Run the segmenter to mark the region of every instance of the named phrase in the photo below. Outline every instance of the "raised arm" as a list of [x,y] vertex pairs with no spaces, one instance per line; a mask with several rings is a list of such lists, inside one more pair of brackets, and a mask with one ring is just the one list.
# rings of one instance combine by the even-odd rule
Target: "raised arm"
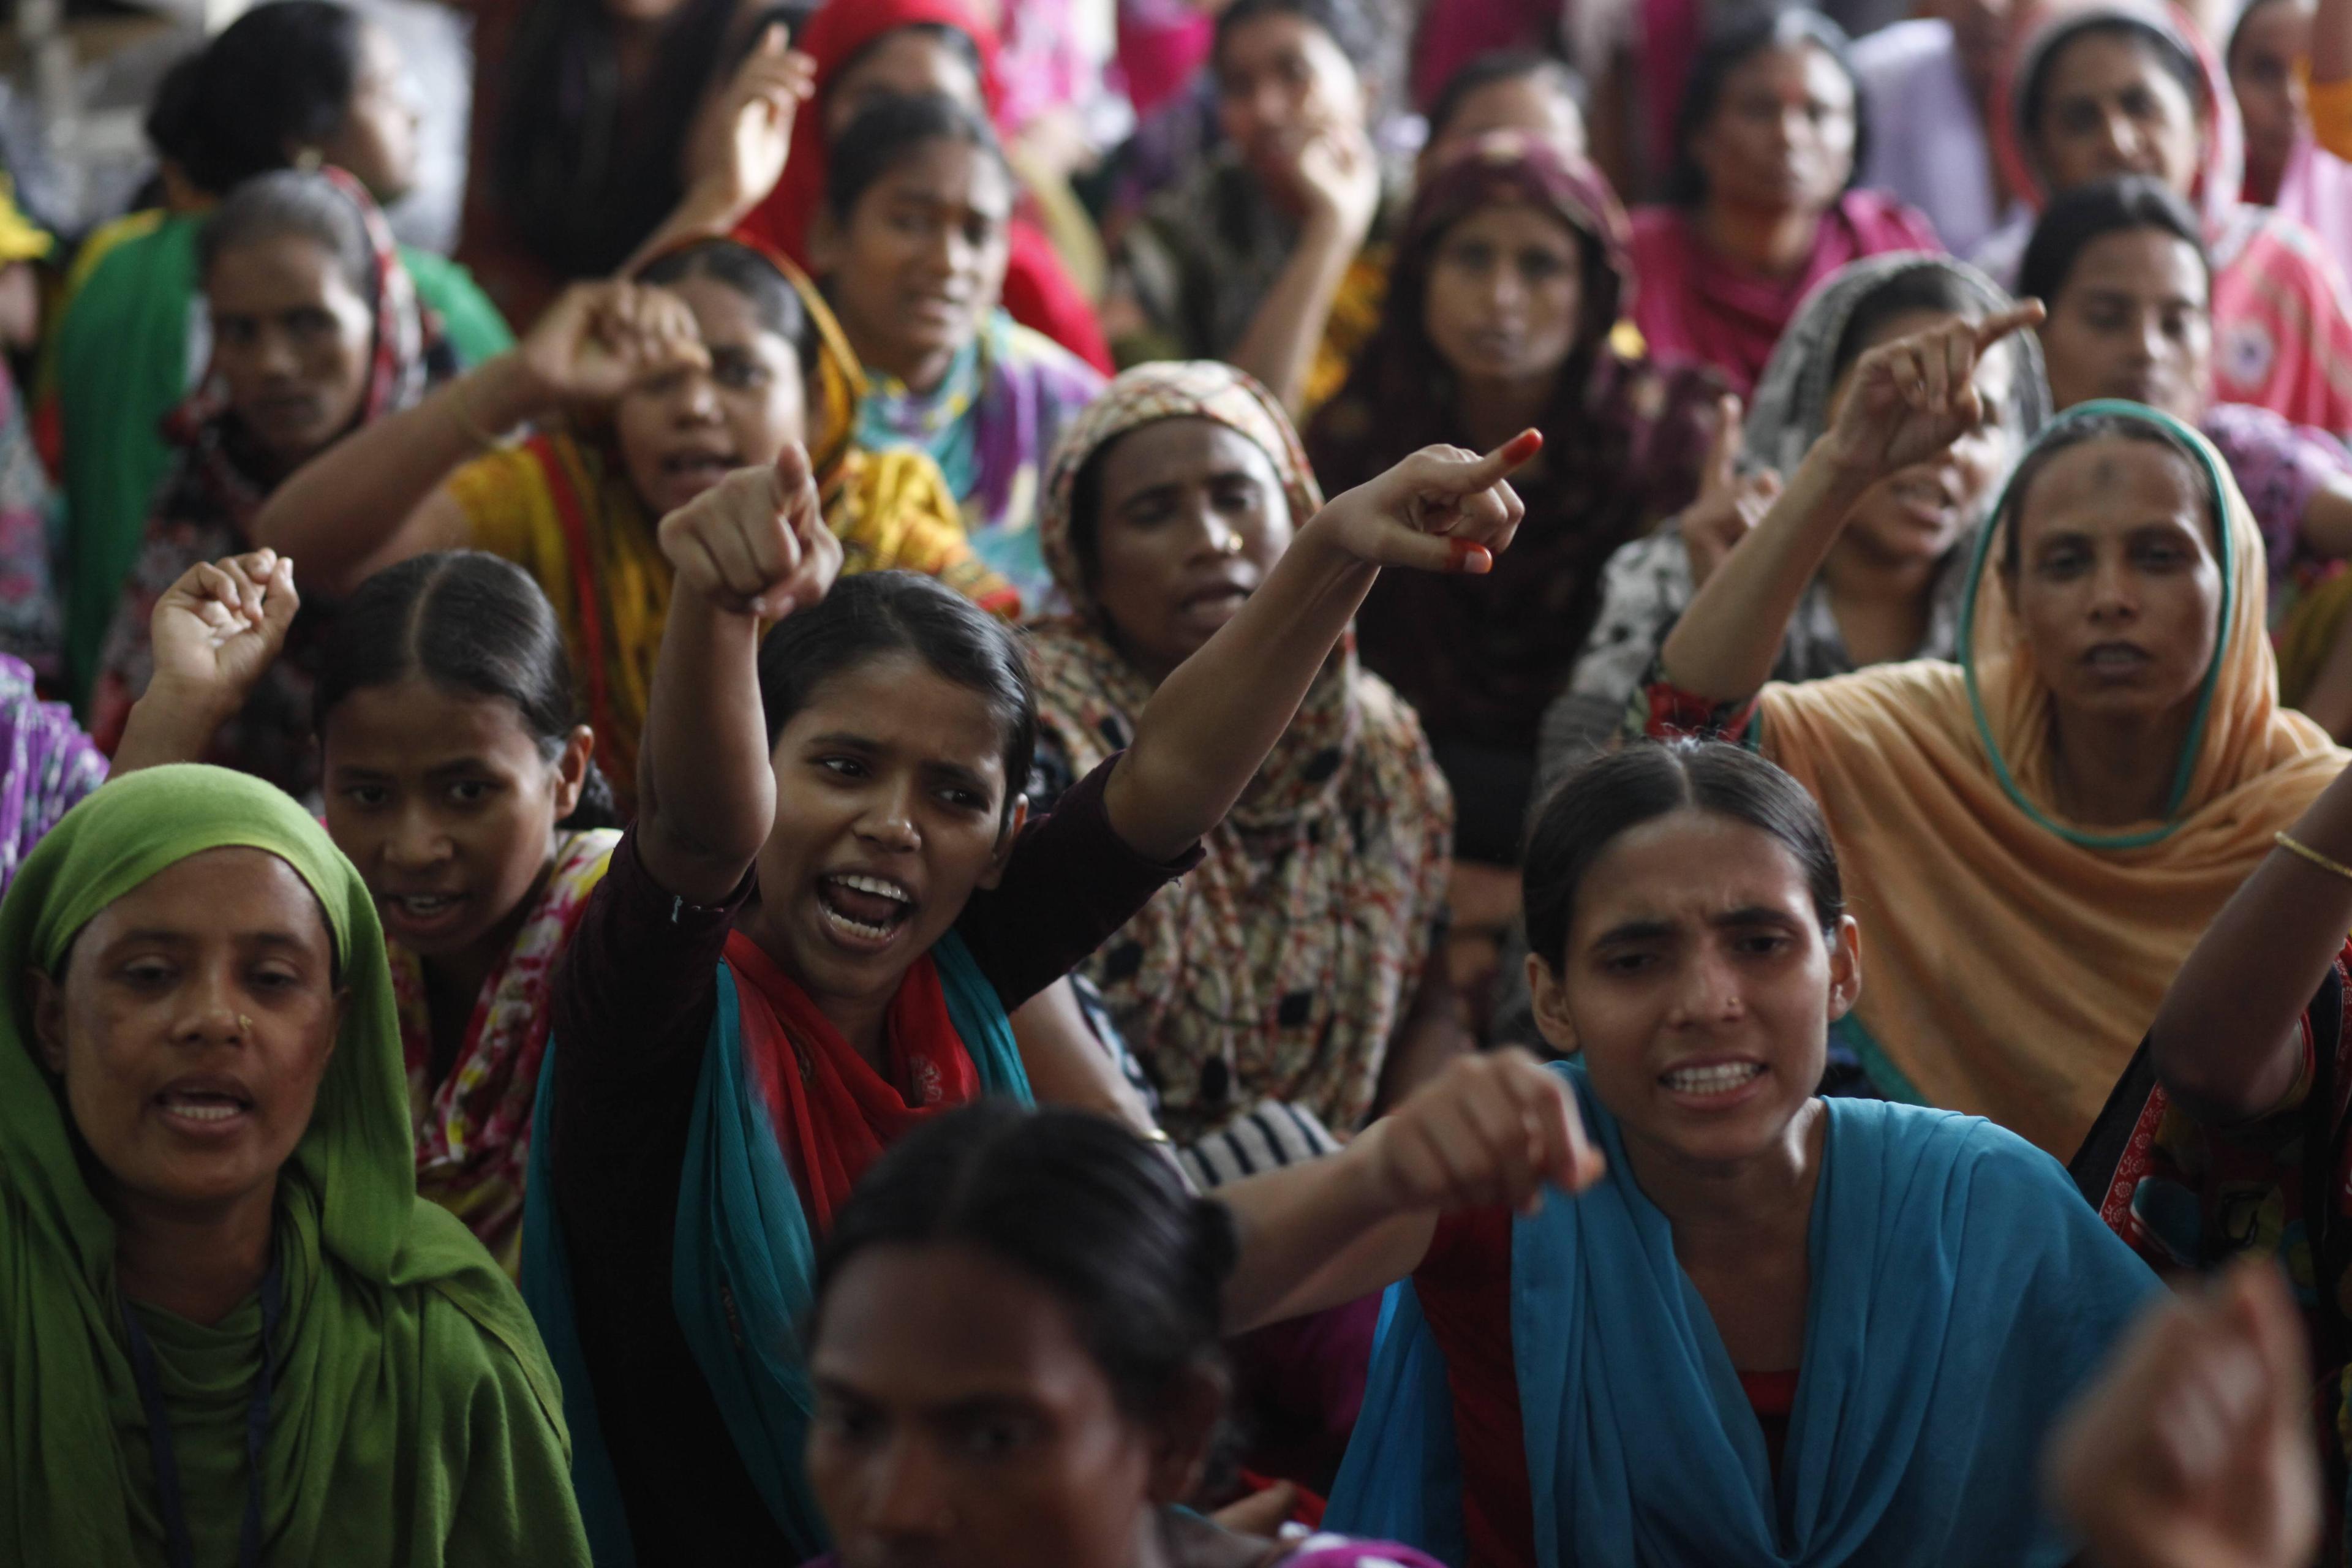
[[840,570],[842,549],[824,520],[805,451],[797,443],[788,446],[772,468],[740,470],[661,521],[660,545],[676,572],[675,588],[656,665],[639,762],[639,854],[661,887],[692,905],[716,906],[739,886],[774,825],[775,793],[756,668],[762,624],[822,600]]
[[1974,379],[1977,363],[1995,342],[2043,318],[2039,302],[2027,301],[1978,323],[1958,322],[1874,347],[1860,359],[1831,429],[1814,444],[1763,518],[1706,579],[1660,650],[1665,677],[1681,690],[1720,703],[1751,696],[1768,679],[1792,616],[1861,498],[1882,478],[1934,455],[1984,422],[1988,413]]
[[441,486],[459,466],[481,454],[500,434],[569,408],[607,405],[638,384],[704,357],[696,323],[684,303],[669,292],[623,284],[592,284],[567,290],[520,346],[439,388],[415,406],[359,429],[330,447],[279,486],[253,521],[253,536],[264,545],[304,560],[308,580],[332,595],[345,595],[377,570],[414,555],[467,543],[466,519]]
[[786,26],[780,22],[769,24],[723,89],[710,98],[692,127],[684,162],[685,197],[617,271],[624,278],[669,249],[695,239],[729,236],[769,194],[783,174],[797,110],[813,95],[815,66],[811,58],[790,49]]
[[1500,1205],[1533,1212],[1548,1184],[1571,1194],[1585,1191],[1605,1174],[1603,1159],[1590,1144],[1568,1081],[1523,1051],[1508,1048],[1458,1059],[1390,1115],[1375,1121],[1339,1153],[1221,1187],[1216,1195],[1234,1214],[1242,1247],[1225,1297],[1227,1329],[1236,1332],[1358,1299],[1409,1274],[1426,1257],[1439,1217],[1454,1210]]
[[[2167,1091],[2193,1115],[2222,1123],[2242,1121],[2276,1108],[2293,1089],[2303,1065],[2302,1016],[2352,928],[2352,880],[2280,847],[2258,866],[2209,927],[2173,981],[2150,1029],[2149,1045],[2154,1067]],[[2352,770],[2339,774],[2290,831],[2289,837],[2338,865],[2352,864]]]
[[1541,437],[1529,430],[1484,457],[1448,447],[1429,447],[1328,503],[1301,528],[1267,578],[1229,623],[1161,682],[1139,719],[1134,741],[1107,783],[1105,800],[1113,828],[1147,859],[1172,860],[1224,817],[1282,734],[1383,565],[1444,572],[1484,573],[1512,538],[1524,510],[1507,477],[1540,449]]
[[280,651],[299,605],[291,560],[264,550],[193,566],[159,599],[151,617],[152,675],[146,690],[130,710],[111,763],[114,777],[162,763],[204,761],[219,726],[237,712]]

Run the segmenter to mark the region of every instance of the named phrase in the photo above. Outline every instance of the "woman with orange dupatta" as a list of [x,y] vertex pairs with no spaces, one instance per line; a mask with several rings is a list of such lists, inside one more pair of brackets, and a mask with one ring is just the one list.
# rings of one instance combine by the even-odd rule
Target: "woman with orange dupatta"
[[[585,691],[602,764],[627,814],[634,805],[636,750],[673,575],[656,542],[656,523],[739,467],[766,463],[796,440],[809,444],[828,522],[845,546],[847,571],[906,568],[935,576],[998,614],[1017,614],[1018,595],[971,554],[954,500],[933,462],[917,452],[868,453],[853,445],[854,414],[864,381],[828,310],[796,268],[731,239],[694,240],[640,268],[635,282],[584,286],[566,295],[521,347],[397,417],[378,422],[287,480],[256,519],[255,535],[302,562],[307,580],[345,593],[381,567],[435,550],[477,548],[507,557],[530,572],[556,607]],[[489,438],[530,418],[545,423],[516,446]]]
[[2020,465],[1979,545],[1958,664],[1921,660],[1794,687],[1764,684],[1787,620],[1860,495],[1880,476],[1940,448],[1986,417],[1974,367],[2000,339],[2042,315],[2033,301],[1975,325],[1960,323],[1872,350],[1829,432],[1809,452],[1774,508],[1706,583],[1665,643],[1647,696],[1649,730],[1743,731],[1821,801],[1863,921],[1874,980],[1840,1030],[1872,1078],[1890,1096],[1987,1115],[2063,1159],[2074,1152],[2123,1071],[2179,964],[2232,891],[2347,760],[2314,723],[2280,707],[2264,618],[2263,542],[2227,468],[2202,437],[2168,416],[2133,403],[2086,403],[2047,427]]

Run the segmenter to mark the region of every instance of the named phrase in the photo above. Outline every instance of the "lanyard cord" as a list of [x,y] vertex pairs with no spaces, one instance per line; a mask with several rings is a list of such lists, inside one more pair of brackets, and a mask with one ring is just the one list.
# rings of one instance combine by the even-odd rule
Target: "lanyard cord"
[[[152,1347],[134,1310],[125,1300],[121,1305],[132,1365],[146,1420],[159,1510],[163,1516],[168,1568],[194,1568],[194,1555],[171,1428]],[[261,1358],[247,1411],[246,1436],[248,1487],[239,1549],[239,1568],[260,1568],[263,1527],[262,1468],[274,1384],[273,1351],[283,1310],[282,1269],[274,1257],[262,1286]]]

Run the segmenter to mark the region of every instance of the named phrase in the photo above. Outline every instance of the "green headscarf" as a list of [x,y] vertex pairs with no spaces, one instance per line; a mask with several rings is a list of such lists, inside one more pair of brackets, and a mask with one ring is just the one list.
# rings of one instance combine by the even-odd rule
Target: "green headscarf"
[[[0,1021],[0,1561],[66,1564],[161,1563],[164,1556],[145,1430],[121,1321],[112,1221],[87,1182],[62,1093],[31,1049],[29,970],[57,973],[76,935],[103,909],[174,863],[214,847],[248,847],[278,856],[300,875],[324,908],[350,999],[311,1121],[278,1180],[275,1247],[284,1275],[285,1309],[262,1480],[267,1561],[283,1564],[586,1563],[555,1379],[520,1299],[462,1223],[415,1195],[404,1074],[384,943],[361,877],[294,800],[257,780],[215,768],[174,765],[112,781],[68,815],[28,858],[0,907],[0,984],[14,1000]],[[258,1307],[249,1302],[218,1325],[200,1326],[140,1308],[154,1344],[200,1561],[233,1561],[246,1492],[243,1413],[257,1365]]]

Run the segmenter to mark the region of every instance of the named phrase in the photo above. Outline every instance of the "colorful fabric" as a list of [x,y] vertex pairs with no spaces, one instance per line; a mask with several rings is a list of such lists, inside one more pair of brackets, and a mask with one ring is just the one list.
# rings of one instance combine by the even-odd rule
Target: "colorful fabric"
[[1035,516],[1041,473],[1069,423],[1104,387],[1102,376],[1052,341],[1019,324],[1000,309],[954,359],[939,387],[918,394],[898,379],[868,369],[869,388],[858,412],[856,444],[874,452],[908,447],[932,458],[961,506],[965,531],[978,557],[1015,586],[1027,605],[1044,606],[1053,586],[1037,543]]
[[[382,934],[365,883],[300,806],[269,784],[219,769],[175,765],[142,771],[100,790],[42,840],[0,905],[0,969],[58,973],[76,935],[102,910],[168,867],[216,847],[248,847],[278,856],[303,878],[328,921],[347,993],[341,1025],[308,1130],[278,1177],[274,1249],[285,1287],[275,1398],[260,1453],[264,1561],[411,1567],[443,1563],[589,1562],[565,1471],[569,1452],[555,1378],[517,1293],[457,1221],[416,1196],[395,1013]],[[37,1064],[17,1011],[0,1020],[0,1518],[5,1556],[23,1563],[162,1564],[165,1560],[147,1435],[122,1326],[114,1223],[89,1180],[58,1087]],[[257,1297],[209,1329],[139,1307],[158,1360],[199,1563],[230,1562],[247,1493],[247,1403],[257,1368],[261,1313]]]
[[2269,619],[2274,635],[2280,633],[2308,590],[2335,574],[2341,563],[2313,554],[2302,537],[2304,518],[2314,497],[2333,480],[2352,477],[2352,457],[2342,442],[2325,431],[2294,425],[2269,410],[2242,405],[2217,404],[2209,408],[2199,427],[2226,461],[2263,537],[2268,563]]
[[[446,489],[467,515],[471,545],[513,561],[532,574],[562,621],[574,669],[582,673],[601,765],[626,812],[633,805],[636,752],[674,575],[657,541],[656,527],[614,458],[600,445],[560,430],[479,458],[450,477]],[[928,458],[915,452],[866,453],[839,445],[818,476],[827,521],[845,543],[845,569],[927,571],[987,607],[1005,611],[1016,601],[1013,588],[974,559],[947,491]]]
[[[1392,1543],[1350,1540],[1327,1533],[1318,1533],[1297,1542],[1292,1548],[1264,1568],[1440,1568],[1433,1560],[1411,1548]],[[803,1568],[842,1568],[838,1558],[829,1553],[806,1564]]]
[[[1112,265],[1118,289],[1134,300],[1146,325],[1113,342],[1113,353],[1122,367],[1162,360],[1207,360],[1234,352],[1300,241],[1300,222],[1275,205],[1259,179],[1230,147],[1223,147],[1186,181],[1153,197],[1124,232]],[[1310,409],[1337,390],[1380,321],[1391,239],[1404,205],[1404,186],[1388,181],[1366,240],[1336,291],[1320,343],[1306,377],[1304,404]]]
[[[840,71],[881,37],[906,26],[929,25],[949,27],[971,38],[981,59],[981,91],[990,117],[1008,134],[1015,128],[1005,121],[998,31],[969,0],[861,0],[861,4],[822,5],[793,41],[794,48],[814,61],[814,100],[794,121],[786,168],[777,184],[740,225],[741,236],[780,251],[803,268],[811,265],[808,234],[824,197],[829,165],[822,110],[825,95]],[[1045,333],[1099,370],[1109,366],[1108,351],[1089,302],[1032,217],[1015,211],[1002,299],[1005,307],[1023,323]]]
[[2302,1020],[2305,1067],[2292,1093],[2270,1112],[2227,1127],[2200,1122],[2169,1100],[2144,1044],[2070,1169],[2100,1216],[2160,1275],[2179,1283],[2210,1272],[2248,1253],[2273,1257],[2293,1282],[2303,1311],[2315,1370],[2313,1409],[2330,1495],[2336,1499],[2321,1562],[2344,1563],[2343,1503],[2347,1501],[2347,1446],[2352,1436],[2352,984],[2347,984],[2349,945],[2323,980]]
[[[1671,1225],[1633,1180],[1618,1124],[1575,1065],[1559,1064],[1610,1165],[1602,1184],[1575,1198],[1549,1194],[1538,1215],[1512,1224],[1510,1337],[1540,1564],[1664,1563],[1837,1565],[2061,1564],[2074,1553],[2039,1502],[2042,1438],[2159,1284],[2077,1197],[2057,1164],[1983,1120],[1878,1101],[1827,1100],[1821,1171],[1811,1213],[1805,1346],[1783,1462],[1775,1477],[1762,1428],[1706,1304],[1678,1264]],[[1391,1289],[1366,1405],[1328,1514],[1334,1528],[1403,1540],[1450,1562],[1461,1562],[1463,1474],[1451,1427],[1446,1369],[1409,1282]]]
[[[2019,29],[2020,47],[1993,117],[1995,149],[2011,184],[2037,212],[2053,195],[2030,150],[2033,129],[2021,123],[2023,82],[2086,25],[2124,21],[2144,28],[2196,65],[2204,85],[2200,112],[2205,133],[2203,159],[2190,198],[2202,216],[2214,269],[2212,297],[2214,395],[2217,401],[2266,407],[2299,424],[2340,433],[2352,430],[2352,289],[2340,258],[2331,258],[2309,228],[2281,212],[2242,205],[2243,144],[2242,123],[2221,63],[2200,32],[2165,0],[2057,0]],[[2011,283],[2032,226],[2028,218],[1987,242],[1987,269]]]
[[[146,524],[142,544],[121,589],[87,703],[92,736],[110,754],[119,743],[131,706],[145,691],[153,673],[150,623],[157,603],[194,565],[253,550],[251,523],[284,475],[281,464],[252,441],[229,405],[226,384],[210,370],[163,426],[178,454]],[[422,305],[382,213],[357,181],[331,167],[322,172],[359,213],[373,250],[373,343],[367,384],[351,428],[357,429],[415,405],[430,386],[455,375],[457,366],[436,319]],[[333,607],[312,595],[303,605],[284,652],[259,679],[240,711],[221,726],[205,760],[262,776],[299,797],[316,789],[319,763],[311,729],[311,696]]]
[[[674,1310],[746,1468],[788,1542],[803,1558],[824,1547],[825,1530],[802,1470],[813,1402],[803,1338],[814,1300],[815,1241],[856,1176],[914,1121],[988,1093],[1033,1101],[1004,1005],[959,935],[951,931],[910,970],[890,1007],[894,1082],[885,1080],[818,1013],[813,1002],[748,939],[730,932],[678,1191],[674,1250]],[[526,1290],[562,1384],[578,1450],[573,1477],[599,1568],[632,1568],[636,1553],[596,1416],[593,1389],[579,1338],[562,1228],[552,1207],[547,1135],[553,1073],[542,1073],[524,1226]]]
[[[66,639],[77,707],[86,700],[160,487],[172,468],[175,443],[164,434],[164,420],[195,388],[211,356],[211,329],[196,269],[196,234],[205,219],[197,214],[168,217],[113,247],[73,299],[58,325],[57,399],[64,463],[68,553]],[[473,365],[514,346],[514,338],[463,268],[403,245],[399,260],[424,307],[441,320],[459,363]]]
[[[1448,872],[1453,803],[1412,711],[1341,647],[1234,809],[1205,838],[1203,862],[1163,890],[1085,966],[1160,1092],[1162,1124],[1183,1143],[1214,1132],[1269,1100],[1297,1103],[1329,1129],[1352,1130],[1370,1112],[1389,1045],[1417,994]],[[1280,407],[1245,374],[1214,362],[1151,364],[1123,373],[1072,428],[1056,452],[1039,520],[1045,560],[1072,612],[1031,628],[1042,745],[1076,778],[1129,742],[1153,686],[1126,658],[1082,568],[1071,533],[1076,477],[1093,457],[1129,431],[1168,418],[1207,418],[1238,431],[1264,449],[1285,486],[1294,522],[1302,522],[1321,506],[1313,470]]]
[[539,1070],[550,1031],[548,999],[553,971],[620,836],[616,830],[588,830],[564,835],[545,883],[497,967],[485,978],[458,1045],[439,1071],[423,963],[395,944],[390,957],[415,1136],[418,1193],[462,1219],[511,1279],[520,1276],[523,1182]]
[[4,893],[28,853],[70,809],[107,779],[108,761],[78,727],[65,706],[38,700],[34,671],[19,659],[0,653],[0,893]]
[[2224,532],[2219,637],[2163,818],[2116,831],[2068,822],[2056,807],[2051,699],[1996,576],[2001,527],[1979,535],[1958,665],[1920,660],[1799,686],[1766,685],[1759,701],[1761,752],[1802,782],[1823,807],[1853,904],[1868,923],[1873,983],[1838,1031],[1885,1092],[1989,1116],[2053,1153],[2072,1154],[2118,1079],[2180,964],[2231,894],[2348,759],[2313,722],[2279,707],[2264,606],[2263,538],[2224,464],[2197,433],[2140,405],[2094,401],[2062,415],[2044,440],[2082,418],[2116,416],[2148,422],[2197,454]]
[[1821,218],[1811,256],[1801,271],[1784,279],[1749,274],[1711,250],[1699,237],[1692,214],[1672,207],[1649,207],[1633,214],[1631,248],[1633,271],[1640,282],[1631,312],[1654,353],[1714,366],[1743,397],[1753,389],[1787,326],[1804,300],[1829,276],[1859,258],[1894,252],[1942,253],[1943,247],[1927,219],[1892,196],[1864,189],[1843,194]]
[[66,676],[64,606],[54,564],[59,505],[36,446],[13,374],[0,365],[0,653],[20,659],[46,682],[61,683]]
[[[1512,478],[1528,510],[1525,523],[1488,575],[1382,574],[1357,619],[1362,658],[1416,708],[1441,747],[1459,741],[1529,755],[1539,715],[1562,684],[1597,611],[1603,563],[1695,499],[1723,383],[1700,368],[1624,354],[1610,336],[1633,292],[1625,216],[1601,174],[1518,135],[1484,138],[1428,178],[1412,204],[1397,247],[1391,289],[1376,334],[1358,357],[1345,388],[1309,421],[1305,440],[1318,474],[1335,492],[1361,484],[1424,445],[1476,446],[1464,425],[1454,373],[1423,328],[1423,308],[1438,250],[1454,226],[1489,206],[1519,206],[1555,219],[1575,237],[1584,257],[1583,326],[1538,422],[1547,441],[1539,457]],[[1518,812],[1502,832],[1516,839]]]

